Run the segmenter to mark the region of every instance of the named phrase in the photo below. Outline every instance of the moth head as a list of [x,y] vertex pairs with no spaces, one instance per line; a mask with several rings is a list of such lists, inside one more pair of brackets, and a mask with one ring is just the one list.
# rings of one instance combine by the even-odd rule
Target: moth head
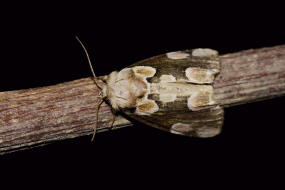
[[142,98],[145,94],[147,90],[147,84],[144,80],[144,79],[139,77],[135,75],[133,69],[129,68],[125,68],[119,72],[115,71],[110,74],[106,77],[106,85],[102,88],[103,93],[103,97],[106,97],[110,103],[113,108],[113,109],[117,110],[121,108],[132,108],[136,107],[136,103],[138,98]]
[[[77,36],[76,38],[84,50],[86,54],[91,71],[95,80],[94,81],[97,87],[102,90],[102,99],[105,99],[110,102],[111,105],[114,110],[118,110],[120,108],[132,108],[136,107],[136,103],[138,98],[142,98],[146,94],[147,88],[147,83],[143,75],[150,74],[154,74],[153,72],[149,72],[149,70],[141,69],[135,73],[132,68],[128,68],[124,69],[119,72],[115,71],[107,76],[100,77],[96,77],[95,73],[92,66],[88,53],[82,42],[81,42]],[[99,84],[96,79],[102,80],[104,83]],[[136,73],[141,73],[139,74],[143,76],[137,76]]]

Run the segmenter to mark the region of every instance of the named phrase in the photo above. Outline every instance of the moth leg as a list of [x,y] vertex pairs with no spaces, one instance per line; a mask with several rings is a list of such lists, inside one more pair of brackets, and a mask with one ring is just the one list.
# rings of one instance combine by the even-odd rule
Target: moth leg
[[95,136],[98,122],[98,116],[100,107],[104,101],[105,100],[101,99],[97,106],[96,111],[96,120],[94,124],[93,131],[93,135],[91,141],[91,142],[94,141]]
[[113,128],[113,127],[115,120],[116,117],[114,113],[113,112],[112,110],[112,122],[110,128],[111,131]]
[[213,98],[213,92],[211,91],[201,91],[203,92],[198,92],[193,94],[188,98],[187,103],[189,109],[193,111],[199,111],[197,110],[207,109],[211,107],[216,105],[216,103]]

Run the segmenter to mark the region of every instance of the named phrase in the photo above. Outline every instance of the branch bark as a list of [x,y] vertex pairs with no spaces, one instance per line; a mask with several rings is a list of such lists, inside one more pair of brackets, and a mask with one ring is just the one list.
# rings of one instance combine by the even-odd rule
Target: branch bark
[[[29,148],[64,139],[68,139],[86,135],[92,134],[95,120],[95,115],[96,107],[99,101],[98,95],[99,91],[91,78],[85,78],[56,85],[31,89],[2,92],[0,94],[0,154],[19,150]],[[221,62],[221,72],[216,79],[214,84],[216,99],[222,106],[227,107],[265,99],[269,99],[278,96],[283,96],[285,93],[285,45],[274,47],[243,51],[220,56]],[[112,115],[110,107],[104,102],[99,110],[99,122],[97,128],[97,132],[109,130],[112,120]],[[113,129],[132,125],[129,121],[117,115]]]

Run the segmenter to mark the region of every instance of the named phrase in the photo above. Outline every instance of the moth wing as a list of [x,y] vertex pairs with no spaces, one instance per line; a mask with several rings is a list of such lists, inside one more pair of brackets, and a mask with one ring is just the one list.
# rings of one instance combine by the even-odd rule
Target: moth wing
[[[138,62],[130,66],[136,75],[144,78],[147,83],[148,89],[147,93],[137,104],[135,110],[128,109],[122,110],[125,114],[132,118],[148,125],[162,130],[177,134],[196,137],[211,137],[220,133],[223,122],[223,109],[213,102],[213,89],[211,85],[220,68],[219,59],[217,51],[209,49],[194,49],[168,53],[149,58]],[[185,95],[186,90],[188,94],[189,95]]]
[[171,133],[187,136],[203,138],[212,137],[219,134],[222,128],[224,112],[222,108],[218,106],[215,107],[198,111],[176,110],[170,110],[163,112],[159,111],[150,115],[139,115],[132,113],[129,109],[123,112],[131,118],[145,124]]
[[147,79],[151,82],[155,83],[160,81],[160,77],[164,75],[168,76],[170,72],[174,76],[176,81],[184,81],[199,84],[209,84],[213,83],[215,75],[219,73],[220,67],[218,52],[214,50],[210,49],[206,49],[198,48],[200,49],[195,49],[173,52],[163,54],[139,61],[129,67],[143,66],[147,66],[155,68],[157,72],[154,77]]

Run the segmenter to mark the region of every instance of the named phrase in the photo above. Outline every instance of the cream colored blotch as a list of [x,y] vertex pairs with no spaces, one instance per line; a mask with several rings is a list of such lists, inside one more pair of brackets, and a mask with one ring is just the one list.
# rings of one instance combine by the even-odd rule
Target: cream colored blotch
[[192,56],[197,57],[204,57],[213,56],[217,56],[218,54],[219,53],[215,50],[207,48],[197,48],[199,49],[194,49],[192,52]]
[[160,94],[159,96],[159,100],[164,103],[173,102],[175,101],[177,97],[176,94]]
[[131,68],[133,69],[133,70],[135,74],[139,75],[139,76],[147,78],[149,77],[153,77],[155,75],[156,71],[156,69],[152,67],[148,66],[136,66]]
[[156,104],[154,100],[147,100],[149,99],[145,100],[141,103],[139,103],[137,104],[135,114],[142,115],[150,115],[158,111],[159,109],[158,105]]
[[172,125],[170,131],[171,133],[178,134],[184,134],[188,132],[193,131],[193,129],[190,124],[180,123],[176,123]]
[[189,110],[193,111],[197,111],[202,109],[206,109],[216,104],[216,103],[213,99],[213,91],[211,90],[212,91],[199,92],[195,93],[188,98],[187,101],[187,105],[189,109]]
[[171,52],[166,54],[169,59],[177,60],[181,59],[185,59],[190,56],[188,55],[190,54],[180,51],[176,51],[178,52]]
[[213,83],[215,76],[218,72],[218,70],[214,69],[206,69],[191,67],[190,67],[185,70],[185,74],[189,81],[190,82],[196,83],[199,84],[208,84]]
[[160,80],[160,82],[175,82],[176,80],[176,78],[172,75],[161,75]]

